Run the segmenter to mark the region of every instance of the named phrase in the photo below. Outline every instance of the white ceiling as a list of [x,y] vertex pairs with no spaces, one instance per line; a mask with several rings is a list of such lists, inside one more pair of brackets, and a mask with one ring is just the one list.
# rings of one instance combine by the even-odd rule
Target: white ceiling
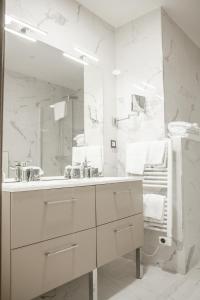
[[79,3],[86,7],[91,11],[110,24],[114,27],[118,27],[128,22],[153,10],[162,6],[173,19],[200,48],[200,0],[78,0]]

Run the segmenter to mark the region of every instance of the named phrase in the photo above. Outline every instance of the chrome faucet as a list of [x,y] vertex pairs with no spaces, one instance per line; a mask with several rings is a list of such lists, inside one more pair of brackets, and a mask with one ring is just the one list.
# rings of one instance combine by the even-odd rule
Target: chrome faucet
[[88,161],[87,160],[86,158],[82,165],[83,173],[83,177],[87,178],[94,177],[99,177],[100,175],[98,168],[94,167],[93,167],[89,164],[92,162]]
[[41,175],[43,175],[43,172],[40,167],[34,167],[28,166],[29,161],[23,162],[17,161],[16,163],[15,161],[15,166],[10,168],[13,170],[15,170],[15,180],[18,182],[27,181],[25,182],[34,181],[40,180]]

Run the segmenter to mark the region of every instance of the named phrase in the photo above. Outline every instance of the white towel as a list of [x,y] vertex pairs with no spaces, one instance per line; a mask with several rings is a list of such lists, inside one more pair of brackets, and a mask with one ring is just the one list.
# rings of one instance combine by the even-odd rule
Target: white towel
[[127,144],[126,155],[126,172],[132,174],[139,175],[143,175],[146,159],[148,147],[148,143],[144,142],[141,142],[137,143],[133,143]]
[[156,165],[154,166],[162,165],[164,164],[166,155],[167,147],[166,141],[153,141],[149,143],[148,151],[145,164],[148,165]]
[[57,121],[64,118],[66,113],[66,102],[64,101],[60,101],[62,102],[58,102],[51,106],[54,108],[54,117],[55,121]]
[[98,168],[101,173],[103,169],[103,150],[102,146],[97,146],[93,145],[95,146],[90,146],[86,147],[86,155],[88,163],[91,167]]
[[150,220],[161,221],[159,222],[163,221],[164,215],[164,206],[166,197],[162,195],[156,194],[144,194],[143,200],[144,206],[144,219],[147,220],[152,221]]

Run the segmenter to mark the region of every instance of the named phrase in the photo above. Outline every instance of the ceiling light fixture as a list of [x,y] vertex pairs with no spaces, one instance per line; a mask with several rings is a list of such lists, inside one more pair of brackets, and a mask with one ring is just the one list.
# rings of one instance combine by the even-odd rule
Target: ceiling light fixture
[[63,57],[64,56],[74,61],[83,65],[87,66],[89,64],[87,62],[81,59],[75,57],[69,54],[65,53],[63,53]]
[[27,36],[27,35],[11,29],[6,27],[4,28],[5,30],[6,31],[20,37],[30,41],[32,42],[36,42],[37,40],[31,37]]
[[7,25],[13,22],[14,23],[18,24],[26,28],[30,29],[30,30],[45,36],[47,35],[47,32],[40,30],[40,29],[29,24],[17,19],[18,18],[12,17],[14,16],[5,15],[5,22]]
[[84,56],[85,56],[90,59],[96,62],[100,61],[99,60],[98,58],[92,55],[86,51],[83,50],[77,47],[75,47],[74,50],[78,52]]

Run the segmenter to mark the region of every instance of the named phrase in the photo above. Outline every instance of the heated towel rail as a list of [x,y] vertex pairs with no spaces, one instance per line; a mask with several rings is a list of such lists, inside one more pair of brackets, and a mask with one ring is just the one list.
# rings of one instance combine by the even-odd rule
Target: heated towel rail
[[164,211],[164,218],[160,221],[155,220],[153,221],[149,221],[145,220],[145,229],[147,229],[160,232],[163,235],[171,240],[172,240],[172,219],[173,215],[172,204],[172,189],[173,167],[172,144],[170,139],[166,139],[166,146],[165,163],[161,166],[151,166],[145,167],[144,174],[143,185],[144,193],[155,193],[160,194],[165,196]]

